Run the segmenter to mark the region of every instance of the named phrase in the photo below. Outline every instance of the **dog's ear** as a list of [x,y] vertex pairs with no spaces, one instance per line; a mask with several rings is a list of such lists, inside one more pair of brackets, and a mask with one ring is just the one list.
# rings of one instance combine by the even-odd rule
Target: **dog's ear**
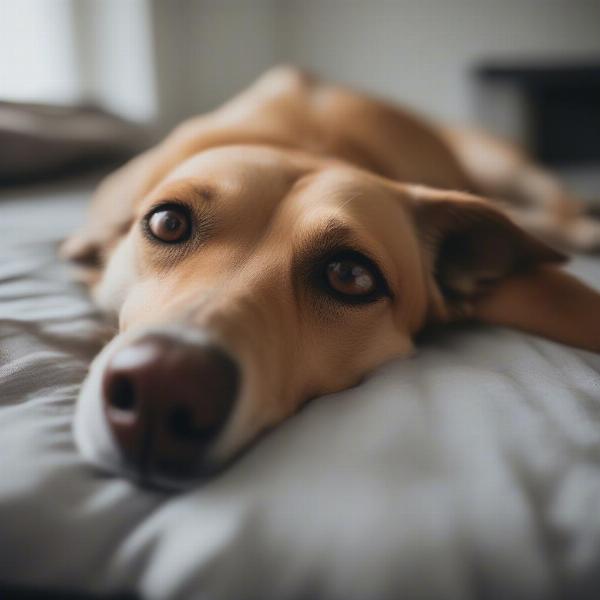
[[79,265],[84,281],[94,282],[94,273],[99,272],[115,244],[130,228],[133,218],[136,203],[155,183],[156,174],[160,173],[157,162],[160,157],[155,147],[134,158],[102,181],[94,194],[85,224],[61,244],[60,256]]
[[566,260],[565,256],[528,234],[488,201],[474,196],[457,192],[435,190],[422,187],[410,187],[411,195],[416,199],[414,212],[428,267],[433,275],[436,287],[450,318],[468,316],[477,300],[504,279],[518,273],[528,272],[545,263],[557,263]]
[[441,321],[473,319],[516,328],[572,345],[600,352],[600,295],[555,265],[566,260],[565,256],[528,234],[489,202],[467,194],[435,190],[411,185],[408,189],[414,203],[414,213],[432,283],[432,311],[434,319]]

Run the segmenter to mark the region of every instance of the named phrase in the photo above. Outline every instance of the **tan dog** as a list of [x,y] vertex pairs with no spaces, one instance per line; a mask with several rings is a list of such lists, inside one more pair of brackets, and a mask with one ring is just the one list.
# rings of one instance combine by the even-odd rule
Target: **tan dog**
[[[179,485],[224,464],[257,436],[293,414],[307,399],[354,385],[367,373],[387,359],[411,354],[415,335],[429,324],[471,319],[510,326],[593,351],[600,351],[600,296],[556,267],[564,256],[525,232],[506,213],[522,225],[560,245],[588,249],[600,245],[600,227],[583,216],[580,207],[554,178],[506,145],[476,132],[446,132],[398,109],[355,92],[325,84],[290,68],[271,71],[245,92],[213,113],[186,121],[161,144],[138,157],[104,181],[95,196],[87,226],[64,245],[65,256],[88,263],[88,277],[98,304],[119,315],[120,333],[94,361],[78,404],[74,433],[81,451],[94,463],[162,485]],[[479,194],[504,200],[504,211],[472,194]]]

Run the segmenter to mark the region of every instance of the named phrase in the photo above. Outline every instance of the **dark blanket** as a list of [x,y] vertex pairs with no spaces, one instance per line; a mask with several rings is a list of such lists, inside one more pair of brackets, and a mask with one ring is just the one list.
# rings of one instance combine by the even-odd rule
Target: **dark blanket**
[[10,184],[58,175],[90,166],[122,161],[141,149],[149,138],[143,128],[123,120],[96,107],[87,105],[71,106],[58,106],[4,102],[0,102],[0,184]]

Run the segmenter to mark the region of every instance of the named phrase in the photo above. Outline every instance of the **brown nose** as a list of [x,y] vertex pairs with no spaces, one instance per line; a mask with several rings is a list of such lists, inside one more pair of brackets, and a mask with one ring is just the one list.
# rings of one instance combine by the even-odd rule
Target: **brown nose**
[[192,343],[165,336],[153,335],[143,338],[117,351],[110,361],[105,372],[103,386],[105,413],[111,430],[125,460],[142,477],[164,476],[177,479],[186,478],[204,469],[205,452],[224,427],[235,403],[239,384],[239,370],[235,362],[221,349],[210,343]]

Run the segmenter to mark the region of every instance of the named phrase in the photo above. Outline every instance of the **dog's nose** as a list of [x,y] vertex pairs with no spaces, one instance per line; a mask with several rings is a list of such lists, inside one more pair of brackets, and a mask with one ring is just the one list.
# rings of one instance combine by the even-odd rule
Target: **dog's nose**
[[172,478],[185,478],[195,473],[202,466],[207,448],[215,440],[226,424],[234,406],[239,386],[239,369],[233,359],[223,350],[211,343],[192,343],[165,336],[154,335],[142,338],[116,352],[110,361],[105,372],[103,386],[105,412],[109,426],[126,462],[142,475],[162,475]]

